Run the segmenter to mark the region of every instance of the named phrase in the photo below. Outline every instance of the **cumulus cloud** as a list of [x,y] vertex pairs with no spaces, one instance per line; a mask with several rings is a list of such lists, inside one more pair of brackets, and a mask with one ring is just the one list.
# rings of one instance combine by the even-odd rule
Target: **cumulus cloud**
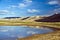
[[56,13],[60,13],[60,8],[56,8],[58,9],[54,9],[55,14]]
[[39,10],[33,9],[28,9],[27,11],[30,13],[34,13],[39,12]]
[[48,4],[52,5],[59,4],[59,2],[57,1],[49,1]]
[[18,7],[14,5],[10,6],[14,8],[16,7]]
[[48,13],[56,14],[54,13],[60,13],[60,8],[57,8],[53,10]]
[[23,0],[23,2],[21,3],[19,3],[18,7],[23,8],[29,6],[32,2],[32,0]]
[[10,12],[7,10],[0,10],[0,14],[5,14]]
[[32,1],[33,0],[24,0],[20,3],[17,4],[19,5],[10,5],[8,6],[9,10],[11,8],[24,8],[30,5],[31,5]]
[[0,10],[0,15],[4,15],[8,14],[12,15],[16,14],[14,12],[7,10]]
[[6,8],[9,9],[19,7],[15,5],[10,5]]
[[25,4],[26,3],[32,3],[32,0],[23,0]]
[[28,5],[23,4],[25,3],[20,3],[19,6],[21,8],[23,8],[27,6]]
[[48,4],[53,5],[57,4],[58,5],[60,6],[60,0],[49,0]]

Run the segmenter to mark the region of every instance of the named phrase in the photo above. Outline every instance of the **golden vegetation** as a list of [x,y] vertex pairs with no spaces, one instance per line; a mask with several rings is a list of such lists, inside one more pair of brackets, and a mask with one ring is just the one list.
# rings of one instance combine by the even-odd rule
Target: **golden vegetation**
[[21,20],[0,20],[0,25],[4,25],[5,26],[6,25],[7,26],[11,25],[9,26],[18,26],[22,25],[33,26],[45,26],[49,27],[60,28],[60,22],[32,22],[34,21],[30,22],[25,21],[25,22]]

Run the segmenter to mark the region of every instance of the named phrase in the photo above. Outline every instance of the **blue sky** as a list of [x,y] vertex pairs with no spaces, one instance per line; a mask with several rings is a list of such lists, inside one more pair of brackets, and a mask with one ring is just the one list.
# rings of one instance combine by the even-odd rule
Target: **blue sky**
[[60,0],[0,0],[0,18],[7,17],[20,17],[33,16],[38,16],[38,15],[42,16],[46,15],[50,15],[56,12],[59,12],[60,10]]

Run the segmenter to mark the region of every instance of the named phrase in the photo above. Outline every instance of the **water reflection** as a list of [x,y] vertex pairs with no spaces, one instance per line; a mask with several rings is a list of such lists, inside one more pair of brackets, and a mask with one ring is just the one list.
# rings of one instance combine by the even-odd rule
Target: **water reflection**
[[26,26],[0,26],[0,40],[16,40],[17,38],[21,38],[33,35],[34,34],[40,34],[50,32],[54,31],[53,30],[48,28],[42,28],[44,27],[38,28],[39,27],[35,28],[31,28]]

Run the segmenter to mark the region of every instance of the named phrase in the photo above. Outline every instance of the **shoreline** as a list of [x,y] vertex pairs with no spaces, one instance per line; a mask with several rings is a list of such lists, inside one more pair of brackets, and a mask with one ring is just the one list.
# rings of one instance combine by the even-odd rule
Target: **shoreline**
[[56,28],[60,28],[60,22],[18,22],[20,23],[16,22],[0,22],[0,26],[37,26],[41,27],[41,26],[45,27]]
[[[36,40],[40,40],[40,38],[41,36],[41,39],[44,39],[46,36],[46,40],[50,40],[57,39],[57,40],[60,39],[60,35],[59,37],[60,33],[60,22],[0,22],[0,26],[28,26],[32,28],[38,28],[43,27],[50,28],[55,31],[44,34],[36,34],[37,36],[33,35],[25,38],[19,38],[16,40],[34,40],[32,39]],[[47,36],[48,35],[50,36]],[[51,39],[48,39],[49,38]],[[52,38],[53,38],[54,39],[52,39]],[[38,35],[39,35],[39,36],[38,36]]]
[[59,40],[60,38],[60,31],[55,31],[53,32],[52,32],[44,34],[34,34],[34,35],[23,38],[19,38],[16,40]]

